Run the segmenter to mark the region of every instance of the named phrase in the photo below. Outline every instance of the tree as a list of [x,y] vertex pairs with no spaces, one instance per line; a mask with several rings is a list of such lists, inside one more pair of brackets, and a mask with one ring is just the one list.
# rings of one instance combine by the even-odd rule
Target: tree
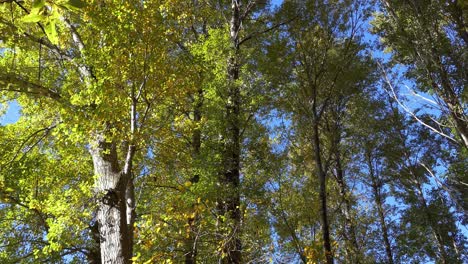
[[[59,136],[72,138],[72,142],[80,143],[84,149],[88,149],[93,161],[93,168],[96,178],[94,190],[97,206],[96,219],[99,230],[99,239],[102,263],[129,263],[133,253],[133,233],[135,218],[134,175],[139,173],[133,171],[136,151],[145,147],[144,139],[154,131],[146,123],[158,121],[160,111],[172,98],[177,99],[179,90],[175,89],[177,68],[177,57],[171,55],[171,47],[175,46],[169,38],[174,36],[164,28],[162,14],[150,11],[159,8],[160,2],[130,3],[120,4],[116,3],[85,5],[81,2],[71,2],[67,5],[35,1],[31,6],[14,1],[3,4],[1,26],[4,36],[1,43],[6,50],[2,57],[0,83],[6,88],[7,96],[24,98],[23,115],[36,116],[29,108],[39,104],[44,108],[57,113],[54,118],[59,120]],[[120,65],[129,65],[125,69]]]
[[[318,1],[314,0],[277,1],[152,0],[146,1],[0,0],[0,115],[12,101],[21,106],[21,116],[16,123],[0,123],[0,262],[10,263],[286,263],[389,263],[412,262],[463,263],[467,261],[466,237],[460,228],[466,221],[466,149],[462,128],[466,121],[464,89],[466,37],[464,4],[453,1],[382,1],[382,6],[363,0]],[[402,99],[402,84],[426,103],[419,109],[411,102]],[[393,53],[389,60],[377,59],[383,46]],[[370,46],[371,32],[379,34],[382,46]],[[372,32],[365,29],[373,9],[374,15]]]
[[[436,95],[435,105],[442,114],[448,120],[441,123],[441,127],[448,126],[455,130],[448,133],[455,135],[457,139],[450,137],[457,144],[468,148],[468,138],[467,119],[465,111],[466,107],[466,99],[464,95],[464,81],[467,75],[466,68],[466,49],[468,42],[466,30],[463,26],[466,17],[463,4],[459,1],[382,1],[382,6],[385,13],[378,14],[374,21],[374,31],[382,37],[383,45],[394,53],[393,59],[398,63],[408,66],[407,76],[414,80],[419,91],[426,92]],[[429,123],[432,129],[444,134],[446,132]]]
[[[327,6],[326,3],[319,3],[315,1],[306,1],[302,3],[290,3],[284,6],[285,14],[299,17],[290,24],[287,34],[292,44],[295,68],[291,74],[293,78],[293,87],[297,88],[292,92],[289,99],[293,102],[291,109],[295,115],[293,119],[296,125],[304,129],[304,137],[311,141],[308,145],[312,148],[315,166],[314,172],[319,180],[319,189],[322,231],[325,255],[328,263],[333,263],[333,252],[331,246],[326,187],[327,177],[332,161],[336,166],[337,178],[343,198],[347,203],[345,210],[348,214],[347,227],[351,229],[349,211],[350,207],[344,182],[343,170],[339,147],[342,137],[338,130],[335,138],[325,130],[327,125],[340,126],[341,121],[333,117],[340,117],[346,108],[348,94],[352,96],[352,90],[357,88],[364,78],[361,74],[359,58],[358,54],[361,48],[356,42],[359,24],[352,17],[358,18],[362,15],[361,2],[351,3],[345,2]],[[351,237],[352,245],[357,248],[356,239]],[[352,73],[347,69],[356,66],[356,72]],[[353,74],[357,74],[354,79],[349,79]],[[303,125],[307,123],[307,130]],[[326,144],[331,141],[331,146]],[[356,14],[354,10],[359,10]]]

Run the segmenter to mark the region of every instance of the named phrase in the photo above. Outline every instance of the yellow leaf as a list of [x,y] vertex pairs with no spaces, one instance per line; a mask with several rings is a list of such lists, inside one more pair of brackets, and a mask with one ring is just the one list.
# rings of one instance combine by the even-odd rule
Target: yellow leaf
[[135,256],[130,259],[134,262],[136,262],[141,256],[141,255],[139,252],[135,255],[137,256]]

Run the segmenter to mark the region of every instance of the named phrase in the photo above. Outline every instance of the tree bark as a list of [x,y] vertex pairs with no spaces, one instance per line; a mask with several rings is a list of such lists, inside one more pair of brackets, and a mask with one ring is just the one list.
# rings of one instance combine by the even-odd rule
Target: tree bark
[[[186,252],[185,255],[185,264],[195,264],[197,255],[197,243],[198,223],[198,216],[196,210],[193,211],[194,217],[189,217],[188,222],[188,237],[185,243]],[[201,140],[201,130],[198,128],[193,131],[191,144],[192,150],[192,157],[195,162],[200,157]],[[202,114],[201,109],[203,105],[203,90],[199,89],[196,96],[194,100],[193,121],[198,125],[202,118]],[[199,181],[199,175],[195,174],[191,180],[192,184],[193,184]]]
[[227,218],[228,229],[224,235],[224,240],[222,250],[222,263],[237,264],[242,263],[240,232],[241,215],[240,210],[240,195],[239,191],[240,179],[240,126],[239,122],[240,106],[240,89],[237,83],[239,76],[239,34],[241,27],[241,0],[232,0],[231,5],[230,37],[231,39],[231,53],[228,59],[227,71],[228,93],[228,98],[225,109],[226,111],[226,124],[223,160],[223,171],[220,176],[219,182],[224,190],[218,203],[218,209],[220,216]]
[[89,228],[91,233],[91,237],[93,240],[93,247],[91,247],[88,251],[87,255],[87,259],[88,263],[93,264],[101,264],[100,243],[100,237],[98,224],[99,223],[95,222],[91,224],[90,223]]
[[385,220],[385,212],[383,206],[383,198],[381,193],[381,189],[382,185],[380,184],[381,180],[375,175],[374,168],[372,164],[370,155],[368,153],[367,158],[367,162],[371,179],[371,185],[376,206],[382,233],[382,239],[384,243],[387,259],[388,264],[394,264],[393,258],[393,254],[391,246],[389,237],[387,224]]
[[332,264],[334,263],[332,250],[331,245],[330,237],[328,216],[327,207],[326,179],[326,174],[324,170],[321,155],[320,143],[318,121],[317,111],[314,99],[313,110],[314,117],[313,120],[313,143],[315,158],[315,164],[319,179],[320,188],[319,189],[319,193],[321,208],[322,231],[324,247],[325,255],[327,264]]
[[135,208],[135,189],[133,181],[131,178],[133,176],[129,175],[128,176],[128,183],[126,187],[125,195],[126,207],[126,220],[128,235],[127,251],[129,255],[130,259],[133,255],[134,238],[133,233],[136,215]]
[[436,242],[436,246],[437,246],[440,256],[440,261],[444,264],[449,264],[446,251],[444,246],[442,237],[439,229],[434,221],[433,217],[429,209],[420,184],[416,178],[415,182],[416,188],[416,192],[419,200],[423,208],[426,215],[426,219],[429,223],[429,227]]
[[131,239],[127,224],[127,208],[125,198],[126,189],[128,181],[127,176],[122,174],[118,167],[116,144],[112,142],[106,142],[103,135],[97,135],[95,141],[91,143],[90,152],[92,156],[94,165],[94,171],[97,177],[96,190],[99,197],[98,206],[97,219],[100,237],[101,263],[106,264],[125,264],[130,263],[132,252],[129,252]]
[[[344,203],[343,213],[345,217],[345,228],[346,232],[345,237],[351,245],[351,252],[349,261],[358,264],[360,263],[360,257],[359,246],[357,241],[355,227],[351,218],[351,203],[348,196],[349,195],[345,181],[344,176],[344,170],[341,163],[341,157],[338,146],[339,143],[336,143],[335,148],[337,180],[340,190],[340,194],[343,205]],[[348,251],[348,247],[346,250]]]

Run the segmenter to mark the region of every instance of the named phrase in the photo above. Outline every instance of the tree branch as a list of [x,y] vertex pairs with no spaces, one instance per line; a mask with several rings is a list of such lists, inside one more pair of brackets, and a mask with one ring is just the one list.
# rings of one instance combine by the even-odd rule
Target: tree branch
[[238,46],[251,39],[262,34],[267,33],[278,28],[279,27],[287,24],[293,21],[299,17],[297,16],[295,17],[293,17],[293,18],[281,23],[276,24],[266,29],[261,31],[257,31],[252,33],[248,35],[239,42]]
[[393,85],[389,79],[389,78],[386,71],[380,62],[377,62],[378,65],[382,72],[384,79],[385,83],[389,86],[390,90],[386,89],[389,94],[398,104],[403,110],[414,118],[417,122],[426,127],[437,134],[442,136],[448,139],[452,142],[458,145],[462,144],[449,135],[446,134],[436,129],[422,120],[413,112],[400,101],[396,93]]
[[13,74],[6,72],[0,72],[0,85],[6,87],[0,90],[7,91],[14,91],[24,93],[35,94],[48,97],[57,101],[63,102],[62,97],[59,93],[52,90],[39,84],[34,83],[29,81],[25,79],[19,75]]

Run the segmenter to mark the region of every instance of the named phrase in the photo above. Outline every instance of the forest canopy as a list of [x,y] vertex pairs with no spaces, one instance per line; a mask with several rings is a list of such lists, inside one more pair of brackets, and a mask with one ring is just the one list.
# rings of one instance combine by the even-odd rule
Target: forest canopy
[[[461,0],[145,0],[141,1],[83,0],[0,0],[0,117],[0,228],[0,263],[187,263],[307,263],[434,263],[451,264],[468,262],[468,90],[468,4]],[[20,111],[18,118],[11,118],[14,110]]]

